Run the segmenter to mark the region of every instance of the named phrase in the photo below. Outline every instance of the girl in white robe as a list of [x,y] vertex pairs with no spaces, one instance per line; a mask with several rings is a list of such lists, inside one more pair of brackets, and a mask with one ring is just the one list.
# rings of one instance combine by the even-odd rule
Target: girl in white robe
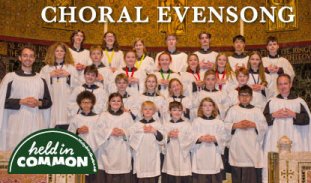
[[[167,115],[168,109],[168,104],[166,99],[162,95],[158,93],[158,81],[156,75],[152,74],[148,74],[146,79],[145,82],[145,89],[144,93],[140,96],[140,104],[141,104],[145,101],[151,101],[156,104],[157,110],[157,111],[153,116],[153,117],[156,121],[158,120],[162,121],[165,116]],[[141,115],[138,119],[142,119]]]
[[205,83],[204,87],[200,92],[196,92],[195,97],[194,99],[196,100],[195,103],[197,109],[200,103],[203,98],[209,97],[213,99],[217,105],[220,113],[220,118],[223,119],[224,119],[227,108],[226,103],[227,99],[227,95],[226,92],[222,91],[216,89],[216,75],[215,71],[211,70],[210,70],[206,72],[204,76],[204,83]]
[[185,91],[184,91],[186,96],[188,96],[192,97],[193,92],[198,91],[200,91],[203,87],[204,81],[203,83],[204,73],[203,71],[200,71],[199,59],[197,55],[195,54],[190,54],[188,57],[188,62],[187,60],[188,66],[187,71],[185,72],[180,72],[180,79],[184,86]]
[[142,105],[142,111],[143,119],[140,120],[133,125],[130,130],[130,137],[129,142],[133,150],[134,168],[133,173],[137,175],[138,183],[158,183],[158,179],[161,174],[161,163],[160,159],[161,147],[164,143],[165,139],[164,136],[163,127],[160,121],[156,121],[152,117],[156,111],[156,107],[154,103],[150,101],[145,101]]
[[[225,131],[224,124],[222,120],[216,119],[218,112],[217,106],[215,102],[210,98],[204,98],[201,102],[198,111],[198,117],[193,121],[192,126],[193,131],[195,135],[196,143],[193,148],[191,152],[192,165],[193,179],[193,183],[222,183],[222,174],[221,172],[224,168],[222,159],[222,155],[224,152],[226,136]],[[208,153],[208,157],[206,156]]]
[[[1,100],[0,109],[0,144],[0,150],[5,151],[13,151],[15,147],[19,144],[22,139],[34,132],[43,129],[48,128],[50,108],[52,104],[51,97],[48,88],[47,83],[40,75],[33,72],[27,72],[21,69],[16,71],[8,73],[4,78],[1,83],[0,88],[0,102]],[[41,101],[41,107],[39,104],[32,106],[24,104],[21,104],[23,99],[27,99],[31,97],[31,100]]]
[[174,78],[178,78],[178,80],[180,76],[172,70],[170,69],[170,65],[172,62],[172,57],[166,52],[161,53],[158,58],[159,60],[159,71],[158,71],[154,73],[156,76],[158,80],[159,86],[159,93],[165,97],[169,97],[168,86],[170,79]]
[[74,89],[70,96],[68,101],[67,108],[69,113],[69,117],[73,117],[74,115],[78,114],[82,111],[81,110],[79,106],[76,101],[77,97],[81,92],[85,91],[89,91],[95,95],[96,99],[96,104],[94,104],[94,106],[92,110],[97,114],[98,114],[102,113],[105,108],[106,108],[108,95],[103,88],[95,84],[96,83],[96,79],[98,76],[98,72],[97,68],[93,65],[89,66],[87,66],[84,71],[84,77],[85,83],[75,88]]
[[85,38],[85,33],[81,30],[76,30],[72,32],[71,39],[71,46],[69,49],[74,61],[74,65],[79,75],[83,77],[83,71],[85,67],[92,64],[92,62],[90,58],[90,54],[89,50],[85,49],[83,46],[83,45]]
[[132,158],[131,151],[128,139],[129,139],[129,129],[134,123],[130,114],[123,111],[123,106],[122,97],[119,93],[114,93],[109,96],[109,104],[107,112],[102,113],[99,118],[99,122],[103,123],[103,128],[101,134],[104,138],[104,142],[98,150],[97,152],[97,156],[99,163],[98,168],[105,171],[105,176],[106,183],[114,183],[119,182],[126,183],[130,183],[132,166],[131,162]]
[[164,122],[164,127],[167,138],[165,147],[164,156],[164,160],[162,172],[163,172],[161,180],[162,183],[184,183],[191,182],[192,169],[191,168],[190,150],[194,143],[194,138],[192,130],[191,123],[186,120],[182,119],[183,107],[181,103],[176,101],[174,101],[169,104],[169,110],[171,115],[171,119]]
[[78,74],[73,64],[74,64],[70,51],[68,50],[68,46],[63,43],[58,42],[49,47],[49,49],[45,59],[47,65],[42,68],[40,74],[45,78],[48,83],[49,89],[51,94],[53,105],[51,109],[51,114],[50,127],[62,127],[62,125],[68,126],[68,116],[67,105],[69,97],[72,91],[79,83]]
[[[122,68],[117,70],[113,75],[113,81],[117,75],[121,73],[123,73],[127,76],[129,84],[127,90],[130,95],[134,95],[135,96],[139,94],[143,93],[144,89],[144,83],[146,75],[146,74],[143,70],[139,70],[135,67],[136,59],[136,53],[133,51],[129,51],[125,53],[125,58],[124,58],[126,66]],[[113,86],[110,87],[113,88]]]
[[168,86],[169,88],[169,98],[167,98],[167,102],[169,103],[175,101],[182,103],[183,107],[183,117],[189,119],[187,120],[193,119],[193,114],[191,114],[192,108],[193,108],[192,103],[192,101],[190,97],[186,96],[183,95],[183,91],[184,91],[182,83],[178,80],[179,79],[174,78],[172,79],[171,79]]
[[216,58],[218,54],[217,52],[211,50],[210,48],[211,34],[207,32],[203,31],[198,35],[199,41],[201,45],[201,49],[193,53],[197,55],[199,59],[201,72],[203,72],[203,73],[214,68],[216,60]]
[[263,147],[263,143],[265,135],[267,129],[267,125],[265,117],[260,109],[250,104],[250,102],[252,99],[252,89],[246,85],[241,87],[239,91],[239,98],[240,104],[232,107],[229,110],[224,121],[225,121],[226,132],[229,138],[229,164],[231,165],[232,179],[233,182],[250,183],[261,183],[262,179],[261,171],[264,165]]
[[104,35],[102,47],[103,49],[103,53],[104,57],[102,59],[103,64],[111,69],[112,72],[114,72],[118,69],[121,69],[125,65],[123,60],[124,56],[122,51],[119,48],[119,46],[116,35],[115,33],[111,31],[107,31]]
[[[81,109],[80,113],[75,115],[70,121],[68,129],[68,131],[78,135],[89,145],[93,152],[96,152],[100,145],[101,141],[101,140],[97,135],[97,131],[102,128],[102,124],[98,122],[99,115],[93,112],[92,109],[96,103],[96,99],[94,94],[88,91],[83,91],[78,95],[76,99],[77,103]],[[100,170],[98,170],[97,174],[91,174],[86,176],[86,183],[98,183],[103,181],[104,176],[104,172]]]
[[154,72],[155,70],[155,63],[153,58],[148,56],[147,54],[147,50],[145,46],[144,40],[139,38],[136,38],[133,45],[133,50],[135,50],[137,58],[135,63],[135,67],[139,70],[143,70],[145,74],[149,74]]
[[164,53],[168,53],[171,57],[171,65],[168,67],[172,70],[177,73],[181,72],[185,72],[187,68],[187,57],[188,57],[186,53],[178,51],[176,48],[177,42],[177,36],[174,34],[167,34],[166,38],[165,39],[167,47],[167,50],[165,51],[160,52],[156,55],[155,62],[155,66],[157,71],[159,71],[161,68],[158,67],[160,62],[159,57]]
[[[264,147],[265,157],[267,157],[269,152],[278,152],[277,145],[277,141],[282,137],[286,135],[292,142],[291,152],[305,152],[310,151],[310,121],[311,117],[309,108],[305,101],[291,92],[291,79],[289,75],[283,74],[278,77],[277,82],[278,87],[280,94],[272,98],[268,101],[264,110],[264,114],[266,118],[268,125],[268,130],[265,139]],[[268,182],[267,163],[265,160],[265,167],[263,175],[264,182]]]

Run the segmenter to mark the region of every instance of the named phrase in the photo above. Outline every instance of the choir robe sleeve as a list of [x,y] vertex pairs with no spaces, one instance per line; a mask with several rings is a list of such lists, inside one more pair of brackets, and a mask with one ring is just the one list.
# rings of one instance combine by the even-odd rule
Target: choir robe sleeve
[[234,123],[233,118],[234,112],[231,107],[228,111],[228,112],[224,120],[226,139],[229,140],[230,140],[232,136],[235,132],[235,129],[233,129],[233,125]]
[[188,123],[184,125],[178,136],[179,144],[180,144],[181,152],[185,159],[188,156],[195,142],[194,139],[194,134],[192,130],[191,124],[189,122],[185,122],[183,123]]
[[129,144],[135,152],[136,151],[139,149],[139,148],[143,138],[144,133],[143,128],[141,123],[137,122],[135,123],[130,127],[129,132]]
[[131,114],[129,113],[124,114],[126,115],[126,117],[122,128],[120,128],[124,131],[126,140],[128,140],[130,136],[130,128],[134,123],[134,119],[133,121]]
[[47,109],[51,107],[52,105],[52,101],[51,96],[49,91],[48,86],[45,79],[42,78],[42,79],[44,86],[44,91],[43,98],[38,100],[42,102],[42,106],[39,107],[39,109]]
[[97,123],[98,125],[96,130],[94,134],[95,136],[94,138],[97,144],[99,144],[99,145],[98,149],[100,146],[104,146],[107,140],[110,138],[113,128],[112,128],[107,125],[110,122],[106,120],[106,113],[103,113],[98,119]]
[[77,105],[76,99],[78,95],[81,91],[80,87],[76,87],[71,94],[68,100],[67,106],[68,114],[69,117],[73,117],[75,115],[79,113],[79,108],[80,110],[78,103]]
[[268,129],[268,127],[265,117],[261,112],[262,111],[258,111],[258,116],[255,118],[257,119],[256,124],[256,129],[255,129],[257,134],[257,138],[258,144],[259,142],[262,146],[263,144],[264,138],[266,133]]
[[282,57],[282,68],[286,74],[290,75],[292,82],[295,76],[295,72],[291,64],[287,59]]
[[226,134],[225,127],[223,123],[224,122],[220,122],[218,126],[217,124],[216,134],[215,136],[216,140],[215,144],[217,147],[217,151],[219,154],[223,154],[224,152],[224,151],[226,144]]
[[77,131],[79,127],[78,126],[76,122],[74,121],[76,121],[76,117],[75,117],[71,119],[69,123],[68,131],[73,133],[76,134],[77,134]]
[[68,69],[70,74],[67,78],[67,83],[71,86],[69,87],[74,88],[80,85],[81,81],[80,80],[78,72],[75,68],[75,67],[70,65],[70,67]]
[[309,125],[310,123],[310,111],[306,103],[302,100],[300,104],[300,112],[298,113],[296,113],[296,118],[293,119],[293,124],[296,125],[300,125],[304,126],[305,125]]
[[108,97],[107,94],[103,88],[97,88],[94,92],[94,94],[96,98],[96,103],[95,103],[93,111],[97,114],[101,114],[104,110],[104,107],[105,109],[107,105],[107,101]]
[[5,101],[7,94],[8,84],[12,81],[14,77],[14,73],[7,73],[1,82],[0,85],[0,102],[1,100],[0,107],[0,130],[3,129],[5,129],[7,125],[6,123],[7,121],[7,113],[5,109]]

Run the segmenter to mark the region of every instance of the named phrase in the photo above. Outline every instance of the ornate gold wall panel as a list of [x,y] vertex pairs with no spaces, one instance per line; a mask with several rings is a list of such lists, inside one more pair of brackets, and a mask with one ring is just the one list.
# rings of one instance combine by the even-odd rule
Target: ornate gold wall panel
[[[43,8],[49,0],[33,0],[15,1],[0,0],[0,35],[16,37],[29,38],[42,40],[63,41],[69,41],[71,30],[52,29],[47,27],[41,19],[41,12]],[[159,47],[164,46],[164,35],[158,32],[157,13],[158,0],[149,1],[139,0],[134,1],[110,0],[96,0],[92,1],[78,0],[73,1],[77,7],[90,6],[111,6],[114,10],[115,17],[118,17],[123,7],[127,6],[131,15],[134,15],[134,6],[143,6],[142,14],[149,16],[149,24],[115,23],[109,24],[108,29],[116,32],[118,36],[121,46],[130,46],[135,37],[141,37],[145,39],[148,47]],[[271,33],[267,32],[267,25],[256,22],[251,24],[245,23],[245,35],[247,39],[247,44],[254,45],[265,43],[265,38],[270,35],[274,35],[278,37],[281,42],[294,42],[298,41],[311,40],[311,3],[307,0],[297,0],[298,4],[298,30],[275,32]],[[193,10],[191,10],[186,20],[186,27],[187,35],[179,37],[179,47],[193,47],[198,46],[197,34],[202,30],[207,30],[213,34],[213,46],[230,46],[232,43],[232,37],[240,32],[240,27],[239,22],[234,24],[226,23],[223,24],[217,21],[212,24],[192,23]],[[266,6],[266,0],[255,1],[251,0],[240,0],[236,1],[220,0],[207,1],[205,0],[187,0],[187,6],[212,6],[216,7],[221,6],[236,6],[239,8],[250,5],[255,7]],[[72,25],[72,29],[81,29],[85,31],[87,38],[86,43],[94,44],[101,43],[104,28],[104,24],[96,23],[87,24],[81,22]]]

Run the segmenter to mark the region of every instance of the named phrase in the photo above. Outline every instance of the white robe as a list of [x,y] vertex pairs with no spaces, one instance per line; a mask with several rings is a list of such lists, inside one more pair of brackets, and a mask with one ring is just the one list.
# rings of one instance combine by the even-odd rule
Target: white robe
[[[79,63],[85,66],[91,65],[92,63],[92,61],[90,57],[90,53],[89,50],[85,49],[80,50],[82,51],[77,51],[72,48],[69,48],[69,50],[72,56],[74,61],[74,65],[78,64]],[[77,72],[79,76],[83,76],[83,70],[81,71],[77,71]]]
[[[275,58],[265,57],[262,58],[263,65],[265,68],[270,66],[271,65],[276,66],[283,69],[284,73],[289,75],[290,76],[292,81],[293,81],[295,76],[295,72],[291,64],[286,58],[282,57],[278,56],[280,57]],[[278,76],[278,73],[270,73],[271,79],[274,84],[274,94],[276,95],[279,93],[277,87],[276,81]]]
[[[47,82],[49,87],[50,92],[53,103],[53,105],[51,109],[51,116],[50,127],[55,127],[55,125],[69,124],[68,117],[67,105],[69,97],[72,91],[79,83],[79,79],[78,74],[74,66],[70,65],[65,65],[65,64],[62,66],[51,66],[47,65],[42,68],[40,72]],[[55,77],[51,78],[50,76],[50,72],[51,72],[57,68],[61,68],[65,70],[70,73],[70,78],[66,77],[57,78]]]
[[184,95],[187,96],[191,96],[192,98],[193,90],[193,83],[198,80],[203,81],[204,77],[204,72],[200,72],[199,74],[199,78],[197,74],[195,74],[188,72],[180,72],[180,81],[182,82],[184,91]]
[[[138,69],[138,70],[142,70],[145,74],[149,74],[154,72],[155,70],[155,62],[153,58],[148,56],[145,56],[144,61],[143,59],[141,64],[140,62],[142,61],[138,60],[137,61],[135,65],[135,67],[137,67]],[[137,66],[140,65],[140,67],[138,68]]]
[[[267,125],[266,120],[261,110],[261,109],[255,107],[251,108],[247,108],[236,105],[230,108],[225,119],[225,125],[227,134],[229,138],[229,162],[231,166],[242,167],[248,167],[263,168],[264,163],[263,148],[263,142],[265,134],[267,129]],[[253,122],[256,124],[256,128],[240,129],[232,129],[233,124],[243,120],[248,120]]]
[[225,130],[224,126],[224,122],[218,119],[205,119],[198,117],[192,122],[193,131],[197,140],[204,135],[211,135],[215,136],[217,142],[217,146],[215,143],[209,143],[203,142],[195,144],[191,152],[192,166],[192,172],[199,174],[216,174],[220,172],[224,168],[221,155],[223,154],[225,146],[226,138]]
[[242,67],[244,65],[245,68],[247,68],[247,64],[249,59],[249,56],[247,56],[243,58],[237,58],[233,56],[229,56],[228,59],[230,65],[232,70],[235,71],[236,67],[236,65],[240,67]]
[[[130,129],[130,136],[129,141],[130,145],[133,149],[134,166],[134,174],[136,173],[138,178],[142,178],[155,177],[161,175],[161,163],[160,161],[161,145],[163,145],[165,140],[164,136],[163,127],[160,121],[155,121],[151,123],[136,122]],[[155,134],[149,133],[145,133],[143,129],[144,125],[150,125],[154,128],[160,133],[162,134],[163,138],[161,141],[157,141]]]
[[122,97],[122,98],[124,106],[126,109],[130,110],[131,115],[136,117],[134,118],[137,118],[139,116],[140,112],[140,100],[137,96],[125,94],[127,95]]
[[[183,52],[180,52],[176,53],[170,54],[172,58],[172,63],[171,61],[170,69],[174,71],[175,72],[185,72],[187,69],[188,65],[187,61],[188,55],[185,53]],[[158,58],[163,52],[164,51],[160,52],[156,55],[155,64],[156,69],[154,70],[159,70],[159,65]]]
[[[191,120],[195,118],[194,117],[192,113],[190,112],[192,111],[194,107],[192,102],[192,98],[191,97],[183,96],[182,98],[172,97],[167,98],[168,105],[171,102],[176,101],[182,103],[183,107],[183,108],[188,110],[190,119],[187,120],[189,120],[193,121]],[[184,113],[185,115],[185,110]]]
[[[216,59],[218,55],[218,52],[212,51],[211,51],[208,53],[202,53],[201,51],[197,51],[193,53],[195,54],[199,57],[199,61],[202,62],[208,62],[208,61],[213,63],[214,64],[216,63]],[[201,69],[202,72],[206,72],[208,70],[206,69]]]
[[[97,154],[99,164],[98,165],[99,170],[105,170],[106,173],[111,174],[124,174],[128,173],[132,170],[131,159],[132,156],[130,146],[128,141],[129,135],[128,131],[132,124],[134,123],[130,114],[125,112],[120,115],[113,115],[109,112],[105,112],[100,115],[99,122],[103,123],[103,127],[101,133],[103,137],[103,145],[98,149]],[[113,128],[120,128],[125,132],[125,136],[121,137],[111,136]]]
[[[105,66],[109,67],[113,67],[119,69],[125,66],[124,59],[124,55],[122,51],[120,50],[116,51],[103,51],[103,56],[102,61]],[[112,57],[111,63],[109,65],[108,57]]]
[[96,102],[94,106],[93,107],[93,111],[97,114],[99,114],[106,110],[107,106],[108,95],[104,90],[104,89],[99,87],[96,85],[98,88],[92,90],[83,85],[82,85],[75,88],[74,89],[69,97],[67,105],[68,117],[72,117],[81,112],[80,109],[80,108],[76,101],[77,97],[80,93],[84,91],[88,91],[92,92],[95,96],[96,98]]
[[6,75],[2,81],[0,87],[0,101],[2,101],[0,107],[0,150],[8,150],[13,151],[20,141],[28,135],[34,132],[48,127],[50,109],[40,109],[37,107],[33,108],[23,105],[22,104],[18,110],[9,109],[5,109],[5,101],[7,93],[8,84],[12,82],[11,88],[11,92],[9,98],[16,99],[22,99],[28,97],[33,97],[37,99],[42,99],[44,95],[44,82],[39,74],[32,76],[18,76],[15,72],[11,72]]
[[194,136],[192,130],[191,123],[187,121],[180,122],[174,123],[168,121],[164,123],[164,128],[167,135],[171,130],[175,130],[177,129],[179,130],[179,134],[178,138],[171,138],[167,140],[166,139],[165,155],[162,172],[163,172],[170,175],[177,176],[188,176],[192,175],[191,163],[190,154],[191,147],[192,147],[195,141],[194,140]]
[[[168,104],[166,98],[161,95],[148,96],[144,94],[139,97],[140,98],[139,103],[140,101],[139,107],[139,111],[141,111],[141,106],[143,102],[147,101],[151,101],[156,104],[157,111],[153,116],[154,119],[156,120],[160,120],[162,121],[168,113]],[[142,115],[140,114],[138,118],[138,119],[142,119]]]
[[[163,73],[163,77],[165,78],[162,78],[161,72],[155,72],[154,74],[156,75],[158,82],[159,83],[160,81],[161,79],[170,80],[174,78],[176,78],[180,80],[180,75],[176,73],[172,72],[174,73],[170,73],[170,76],[169,73]],[[168,97],[169,95],[168,84],[167,86],[161,85],[159,84],[159,89],[160,94],[164,96],[164,97]],[[169,79],[168,77],[169,74]]]

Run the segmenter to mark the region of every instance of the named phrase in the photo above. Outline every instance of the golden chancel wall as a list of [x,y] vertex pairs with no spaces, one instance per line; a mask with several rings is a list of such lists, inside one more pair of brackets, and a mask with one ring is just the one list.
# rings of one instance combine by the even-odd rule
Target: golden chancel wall
[[[80,29],[85,31],[87,36],[86,43],[91,44],[101,43],[104,29],[104,24],[95,22],[89,24],[80,22],[73,24],[60,24],[51,26],[43,22],[41,18],[41,12],[44,7],[49,4],[59,2],[54,0],[34,0],[14,1],[0,0],[0,35],[13,37],[52,41],[69,41],[69,37],[72,29]],[[135,19],[135,13],[134,6],[143,6],[142,17],[149,15],[149,23],[145,24],[123,23],[110,23],[107,29],[117,33],[120,45],[125,46],[130,46],[135,37],[141,37],[145,39],[148,47],[160,47],[164,46],[164,34],[159,32],[157,21],[157,8],[163,0],[144,1],[144,0],[131,1],[111,0],[95,0],[91,1],[79,0],[67,0],[62,2],[68,2],[78,7],[89,6],[111,6],[114,10],[113,17],[117,20],[121,11],[123,6],[127,6],[131,16]],[[298,24],[298,29],[289,31],[268,32],[267,24],[263,24],[258,22],[250,24],[244,23],[244,34],[247,39],[247,44],[252,45],[258,45],[265,44],[265,38],[270,35],[276,35],[282,43],[307,41],[311,41],[311,3],[307,0],[289,0],[296,2],[297,13],[296,20]],[[206,30],[212,33],[213,37],[213,46],[230,46],[232,43],[232,37],[240,32],[240,22],[234,23],[221,23],[215,18],[215,23],[192,23],[193,11],[189,9],[188,16],[184,25],[182,25],[185,31],[185,35],[179,36],[179,47],[194,47],[198,46],[197,35],[201,30]],[[186,2],[187,6],[212,6],[216,7],[223,6],[236,6],[239,8],[250,5],[256,7],[265,6],[267,2],[272,0],[259,0],[261,1],[245,0],[232,1],[224,0],[215,0],[211,1],[203,0],[184,0],[181,2]],[[280,3],[284,0],[276,0]],[[205,16],[209,17],[206,12]],[[90,16],[86,13],[86,17]]]

